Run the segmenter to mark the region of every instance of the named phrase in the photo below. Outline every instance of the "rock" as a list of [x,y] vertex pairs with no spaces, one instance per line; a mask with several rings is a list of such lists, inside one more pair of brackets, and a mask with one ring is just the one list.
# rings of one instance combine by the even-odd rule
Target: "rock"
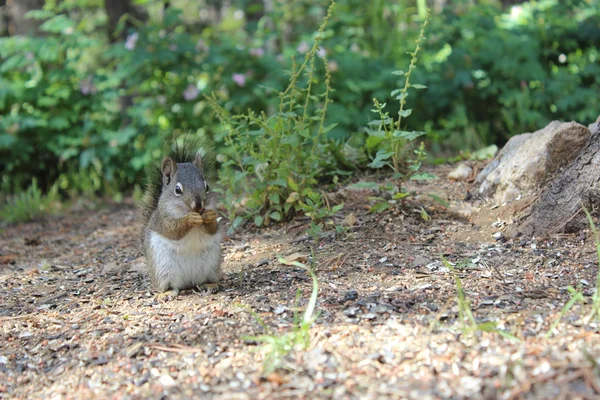
[[471,174],[473,170],[471,167],[463,163],[461,163],[453,170],[448,174],[448,179],[455,181],[464,181],[468,179]]
[[448,214],[456,218],[462,219],[469,220],[472,216],[480,211],[480,209],[469,205],[464,203],[459,204],[453,204],[449,206],[447,210]]
[[354,213],[350,213],[342,220],[341,224],[344,226],[350,227],[355,225],[358,221],[358,220],[355,214]]
[[597,120],[593,123],[588,126],[588,128],[593,135],[596,134],[600,133],[600,116],[598,116]]
[[412,263],[412,267],[417,267],[424,266],[430,263],[430,260],[427,258],[420,255],[417,255]]
[[556,170],[567,165],[575,159],[587,142],[591,133],[586,127],[575,122],[564,123],[557,121],[553,121],[546,127],[533,133],[526,133],[512,137],[505,146],[486,168],[478,175],[477,180],[481,185],[479,190],[481,194],[492,198],[500,204],[508,203],[538,188],[541,183]]

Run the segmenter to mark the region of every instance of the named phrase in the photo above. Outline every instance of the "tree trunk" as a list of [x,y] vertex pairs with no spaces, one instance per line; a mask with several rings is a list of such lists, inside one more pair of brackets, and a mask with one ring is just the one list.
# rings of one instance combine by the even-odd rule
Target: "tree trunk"
[[0,0],[0,37],[10,36],[9,35],[9,23],[10,21],[8,11],[8,7],[6,4],[6,0]]
[[540,237],[562,232],[572,233],[580,230],[586,226],[585,215],[582,211],[582,207],[588,208],[591,212],[596,210],[600,205],[600,125],[592,131],[592,135],[587,144],[576,159],[563,170],[561,174],[556,176],[552,182],[542,190],[537,201],[521,216],[519,221],[509,229],[508,234]]
[[121,18],[126,14],[133,18],[143,21],[147,21],[147,14],[141,10],[135,7],[131,4],[131,0],[105,0],[105,8],[108,18],[108,32],[110,40],[113,42],[120,39],[125,39],[127,32],[133,25],[130,20],[126,20],[125,29],[118,35],[116,35],[117,26]]
[[25,18],[25,14],[30,11],[43,8],[44,4],[44,0],[6,0],[6,9],[8,12],[9,23],[8,30],[10,35],[26,35],[39,36],[41,33],[39,27],[44,21],[33,19]]

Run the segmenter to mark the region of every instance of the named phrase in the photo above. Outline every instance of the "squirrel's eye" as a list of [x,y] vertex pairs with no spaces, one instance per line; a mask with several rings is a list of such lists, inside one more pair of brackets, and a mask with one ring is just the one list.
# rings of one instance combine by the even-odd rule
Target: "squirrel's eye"
[[177,184],[174,191],[176,196],[181,196],[183,193],[183,188],[181,184],[179,183],[177,183]]
[[209,185],[207,183],[206,185],[206,193],[209,193],[210,191]]

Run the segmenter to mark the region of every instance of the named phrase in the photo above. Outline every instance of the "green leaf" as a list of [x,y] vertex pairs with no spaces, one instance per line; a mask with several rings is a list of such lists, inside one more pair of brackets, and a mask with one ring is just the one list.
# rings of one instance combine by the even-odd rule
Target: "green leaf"
[[281,221],[282,217],[281,213],[278,211],[273,211],[270,215],[269,214],[270,218],[276,221]]
[[374,159],[368,166],[372,168],[381,168],[386,165],[388,165],[388,163],[384,161],[389,159],[395,154],[384,149],[380,149],[376,154],[375,158]]
[[332,208],[332,213],[336,213],[342,209],[344,205],[343,203],[341,204],[339,204],[333,207]]
[[258,215],[254,217],[254,224],[258,227],[262,226],[264,219],[262,216]]
[[381,184],[379,184],[375,182],[358,182],[348,186],[348,189],[378,189],[380,185]]
[[392,74],[395,75],[402,76],[406,73],[404,71],[400,70],[395,70],[397,71],[393,71]]
[[410,88],[411,87],[415,89],[426,89],[427,87],[427,86],[419,84],[410,84]]
[[392,91],[390,95],[392,96],[392,97],[397,95],[398,93],[402,92],[403,89],[396,89]]
[[367,150],[370,152],[374,151],[375,149],[379,147],[380,143],[382,142],[384,138],[383,135],[383,131],[382,134],[379,136],[372,135],[367,138],[366,143]]
[[58,15],[44,22],[40,27],[41,31],[52,33],[61,33],[61,32],[65,33],[70,30],[74,29],[75,23],[64,15]]
[[392,206],[387,202],[381,202],[372,206],[369,211],[373,213],[379,213],[384,211],[390,208]]
[[298,191],[298,186],[291,177],[288,177],[287,179],[288,187],[294,191]]
[[426,132],[422,131],[395,131],[393,134],[394,137],[399,138],[403,138],[411,141],[421,136],[426,134]]
[[27,19],[33,19],[38,20],[47,19],[53,17],[54,15],[53,13],[47,10],[32,10],[28,12],[23,16]]
[[422,173],[418,173],[411,176],[410,179],[411,181],[430,180],[437,179],[437,176],[434,175],[430,173],[424,172]]
[[326,134],[338,125],[337,123],[333,123],[323,128],[322,133],[325,134]]
[[242,216],[236,216],[232,224],[233,229],[237,229],[237,228],[241,227],[245,220]]
[[433,199],[439,204],[447,208],[449,203],[440,197],[434,194],[426,194]]
[[399,200],[410,196],[410,193],[408,192],[401,192],[394,194],[392,198],[395,200]]
[[412,111],[412,109],[405,109],[407,110],[402,110],[398,112],[399,116],[403,117],[407,117],[411,115]]
[[280,178],[273,180],[269,182],[272,185],[277,185],[285,188],[287,183],[284,179]]
[[280,197],[278,193],[273,193],[269,196],[269,200],[271,201],[271,203],[278,205],[280,204]]

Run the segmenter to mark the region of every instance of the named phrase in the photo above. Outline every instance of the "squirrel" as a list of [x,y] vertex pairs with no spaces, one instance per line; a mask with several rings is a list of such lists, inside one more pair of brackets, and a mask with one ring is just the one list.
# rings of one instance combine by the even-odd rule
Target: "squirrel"
[[141,204],[141,220],[143,227],[143,250],[146,260],[147,269],[153,286],[160,292],[158,296],[159,300],[171,300],[178,296],[180,290],[196,288],[203,288],[211,293],[217,291],[221,272],[221,242],[222,236],[217,219],[216,200],[207,183],[203,159],[195,144],[185,143],[174,146],[162,162],[149,170],[147,183]]

